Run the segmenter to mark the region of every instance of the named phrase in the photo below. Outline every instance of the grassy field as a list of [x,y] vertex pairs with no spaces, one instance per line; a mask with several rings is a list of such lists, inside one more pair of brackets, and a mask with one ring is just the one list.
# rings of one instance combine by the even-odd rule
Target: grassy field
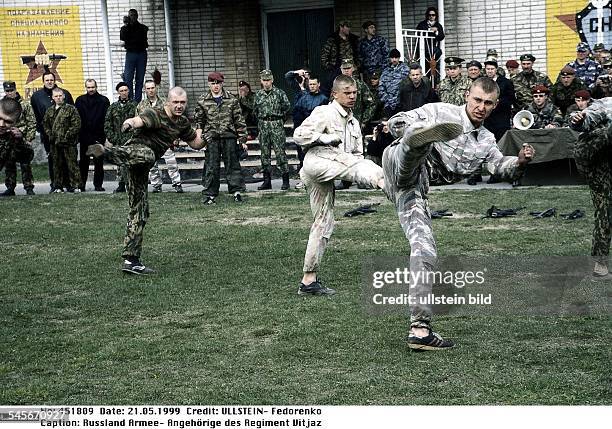
[[[290,192],[286,194],[249,194],[246,203],[239,206],[224,197],[216,207],[201,207],[198,194],[151,194],[152,217],[146,227],[143,260],[159,273],[145,278],[122,275],[119,258],[126,214],[125,195],[41,195],[0,200],[1,246],[5,255],[0,270],[0,404],[144,404],[148,403],[247,404],[612,404],[612,377],[610,373],[612,326],[609,317],[486,317],[442,316],[435,319],[436,329],[459,344],[453,351],[411,354],[403,341],[408,326],[404,315],[367,316],[361,303],[361,265],[368,256],[403,256],[409,251],[392,206],[378,193],[339,192],[336,213],[338,224],[322,265],[321,277],[339,292],[332,298],[306,298],[295,295],[311,218],[306,193]],[[440,255],[589,255],[593,213],[586,187],[551,189],[519,189],[508,191],[432,191],[432,209],[449,208],[456,216],[434,222]],[[561,213],[586,208],[587,218],[574,221],[529,218],[526,214],[509,219],[480,219],[491,204],[501,207],[527,206],[531,211],[555,206]],[[340,214],[362,202],[383,202],[376,214],[348,219]]]

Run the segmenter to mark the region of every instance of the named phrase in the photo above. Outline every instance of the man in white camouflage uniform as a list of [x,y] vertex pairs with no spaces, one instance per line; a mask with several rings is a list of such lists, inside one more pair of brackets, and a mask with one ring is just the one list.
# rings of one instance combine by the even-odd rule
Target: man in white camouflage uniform
[[[481,169],[482,164],[486,162],[489,171],[507,180],[513,180],[519,176],[534,154],[533,148],[527,144],[517,156],[503,156],[497,146],[493,134],[481,125],[497,105],[499,89],[496,83],[488,77],[475,79],[466,96],[467,105],[459,106],[443,103],[432,103],[411,111],[398,113],[389,120],[389,128],[397,140],[384,151],[383,160],[385,191],[388,197],[396,206],[402,228],[410,244],[410,269],[412,273],[431,272],[436,262],[437,256],[427,199],[430,180],[434,183],[454,183]],[[410,308],[411,318],[410,332],[407,339],[410,349],[440,350],[454,347],[454,342],[444,339],[432,330],[431,323],[432,313],[429,305],[415,305]],[[416,281],[410,288],[409,295],[417,302],[432,292],[432,284],[425,281]]]

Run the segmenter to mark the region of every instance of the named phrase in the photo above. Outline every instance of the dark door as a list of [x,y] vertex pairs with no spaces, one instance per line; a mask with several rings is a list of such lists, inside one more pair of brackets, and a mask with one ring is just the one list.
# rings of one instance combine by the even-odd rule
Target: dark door
[[333,30],[334,21],[332,8],[327,9],[317,9],[271,13],[267,14],[267,27],[270,67],[275,77],[274,85],[288,92],[289,99],[294,101],[295,93],[289,87],[284,78],[284,74],[288,71],[307,67],[321,78],[322,72],[320,61],[321,48]]

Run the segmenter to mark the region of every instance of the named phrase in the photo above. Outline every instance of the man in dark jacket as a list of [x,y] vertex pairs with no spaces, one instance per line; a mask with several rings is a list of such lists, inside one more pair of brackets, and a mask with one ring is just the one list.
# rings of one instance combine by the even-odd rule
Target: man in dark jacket
[[[81,180],[79,186],[80,190],[84,192],[86,187],[89,169],[90,157],[85,154],[89,146],[96,143],[104,144],[106,139],[104,131],[104,124],[106,113],[110,104],[109,100],[104,96],[97,92],[97,82],[93,79],[87,79],[85,82],[86,93],[77,98],[75,104],[81,119],[81,127],[79,136],[80,148],[80,157],[79,164]],[[95,191],[101,192],[105,189],[102,187],[104,175],[102,158],[94,158],[94,176],[93,181]]]
[[[124,24],[121,28],[120,33],[120,38],[124,43],[124,47],[126,51],[125,63],[123,77],[129,88],[129,98],[139,103],[142,98],[142,92],[147,61],[148,38],[147,37],[148,27],[138,22],[138,13],[136,9],[129,9],[128,16],[124,17]],[[134,89],[134,74],[136,83]]]
[[[49,175],[51,187],[51,192],[55,191],[54,180],[53,159],[51,151],[51,145],[43,127],[43,119],[47,109],[54,104],[52,93],[53,89],[57,87],[55,74],[47,70],[42,77],[44,87],[32,94],[30,101],[36,118],[37,130],[40,134],[43,145],[47,154],[48,162]],[[69,91],[62,89],[65,97],[65,103],[73,105],[74,101]]]
[[494,134],[496,140],[499,141],[507,130],[511,129],[512,113],[512,106],[516,101],[514,86],[510,80],[497,74],[498,62],[491,59],[484,62],[486,76],[494,80],[497,84],[500,90],[497,106],[493,110],[488,118],[484,122],[485,127]]
[[328,38],[321,51],[321,64],[324,69],[328,71],[328,80],[324,82],[322,91],[326,96],[330,95],[332,83],[337,76],[341,74],[340,66],[345,59],[351,60],[356,69],[360,69],[359,56],[359,37],[350,32],[351,23],[346,20],[341,20],[338,25],[338,29]]
[[422,106],[428,103],[438,102],[439,98],[427,80],[423,76],[423,72],[420,64],[416,63],[409,66],[410,69],[409,76],[400,82],[399,93],[399,102],[401,111],[408,111]]
[[574,99],[576,91],[584,90],[586,87],[579,78],[576,77],[574,69],[566,64],[562,69],[556,83],[551,87],[551,96],[550,96],[552,103],[560,109],[563,115],[566,115],[568,107],[574,104]]

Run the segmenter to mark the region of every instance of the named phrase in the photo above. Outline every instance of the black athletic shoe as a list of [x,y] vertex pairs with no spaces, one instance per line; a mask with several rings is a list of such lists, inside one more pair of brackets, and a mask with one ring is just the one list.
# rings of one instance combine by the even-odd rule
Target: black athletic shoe
[[132,262],[125,259],[122,271],[127,273],[139,275],[146,275],[150,274],[155,273],[155,271],[145,266],[139,261]]
[[14,196],[16,195],[14,190],[12,189],[7,189],[2,193],[0,193],[0,197],[5,197]]
[[320,280],[316,280],[308,285],[304,285],[303,283],[300,283],[298,291],[298,295],[312,295],[316,296],[325,295],[333,295],[337,292],[334,289],[328,288],[321,284]]
[[211,195],[204,197],[202,203],[203,201],[203,205],[212,205],[216,204],[216,201],[214,196],[209,196]]
[[242,203],[243,201],[243,199],[240,193],[236,192],[233,197],[234,201],[234,202],[238,203]]
[[162,185],[153,185],[152,193],[161,193],[162,191]]
[[172,186],[174,187],[176,193],[184,193],[184,191],[181,184],[177,184]]
[[126,191],[125,183],[123,182],[119,182],[118,187],[112,192],[117,193],[125,193]]
[[97,192],[105,192],[105,188],[101,187],[96,187],[93,189]]
[[445,340],[438,334],[434,332],[430,329],[429,334],[425,337],[418,337],[410,333],[407,338],[407,342],[410,349],[416,350],[429,351],[433,351],[449,349],[454,347],[453,341],[449,340]]
[[34,193],[33,189],[26,189],[26,195],[31,196],[35,195],[35,191]]

